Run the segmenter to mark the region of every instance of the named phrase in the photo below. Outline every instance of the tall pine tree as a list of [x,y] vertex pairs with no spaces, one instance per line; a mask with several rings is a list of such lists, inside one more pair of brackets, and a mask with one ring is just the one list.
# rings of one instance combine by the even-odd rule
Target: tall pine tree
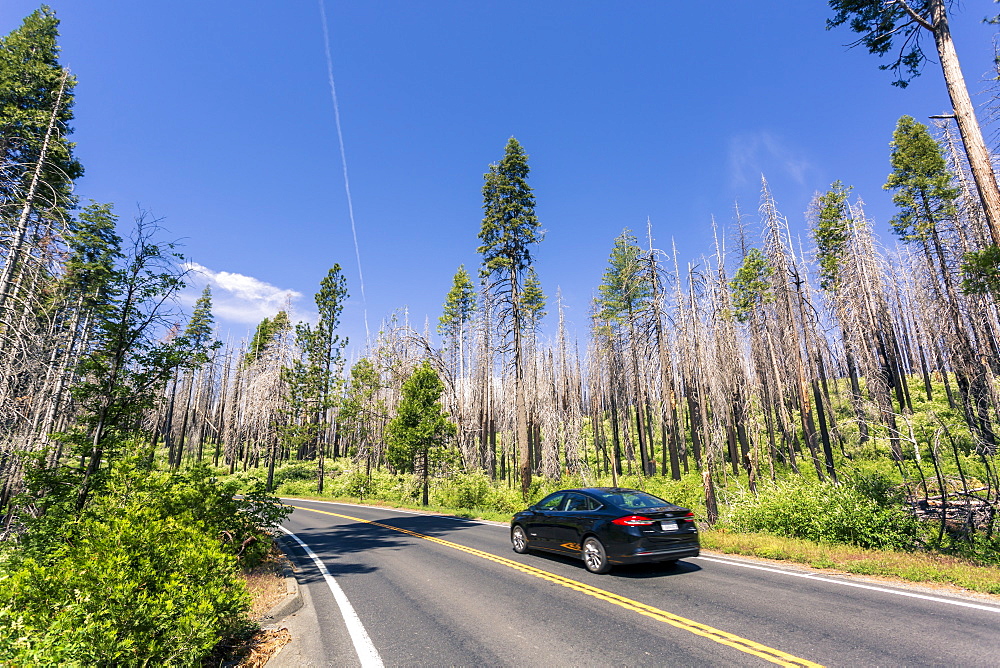
[[489,280],[488,289],[494,294],[497,313],[497,322],[503,336],[508,337],[512,344],[515,385],[515,435],[519,456],[518,467],[522,493],[526,498],[529,493],[532,474],[526,396],[522,336],[525,321],[522,299],[525,273],[532,264],[532,247],[541,240],[540,224],[534,212],[535,197],[527,182],[529,170],[526,152],[512,136],[507,143],[503,159],[490,167],[483,180],[484,216],[479,236],[482,243],[478,250],[483,259],[483,276]]
[[73,181],[82,175],[83,169],[72,153],[74,144],[66,138],[71,132],[74,79],[58,62],[58,20],[48,7],[44,6],[24,19],[22,26],[0,40],[0,205],[0,297],[0,330],[11,327],[17,311],[30,302],[31,296],[20,282],[33,253],[29,229],[45,230],[66,219],[66,211],[74,206],[71,191]]

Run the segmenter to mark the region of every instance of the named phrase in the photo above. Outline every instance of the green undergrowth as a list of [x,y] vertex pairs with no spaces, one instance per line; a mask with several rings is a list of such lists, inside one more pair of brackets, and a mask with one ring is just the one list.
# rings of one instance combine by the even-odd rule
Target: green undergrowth
[[22,666],[153,665],[197,665],[224,638],[242,634],[255,623],[250,618],[250,598],[239,570],[260,560],[271,544],[268,529],[281,521],[288,511],[257,487],[241,498],[234,497],[241,485],[238,481],[217,479],[204,465],[180,472],[159,471],[132,460],[116,463],[94,488],[84,508],[78,508],[78,473],[73,469],[48,470],[32,478],[32,491],[22,502],[26,506],[34,498],[34,516],[25,516],[26,529],[19,540],[0,545],[0,665]]

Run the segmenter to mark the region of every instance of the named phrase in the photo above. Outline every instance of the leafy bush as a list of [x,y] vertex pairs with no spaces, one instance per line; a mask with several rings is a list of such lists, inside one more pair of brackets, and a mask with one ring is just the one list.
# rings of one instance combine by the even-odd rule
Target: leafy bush
[[160,510],[137,501],[120,505],[103,517],[86,517],[74,528],[74,538],[48,554],[44,560],[18,553],[8,554],[0,564],[0,663],[16,665],[124,665],[193,664],[209,653],[221,638],[235,632],[248,623],[249,597],[236,568],[236,557],[224,553],[218,541],[178,518],[163,517]]
[[69,467],[34,470],[29,478],[30,490],[42,515],[28,520],[20,544],[0,554],[0,665],[188,665],[199,662],[223,638],[248,626],[249,598],[237,568],[241,562],[251,566],[266,552],[271,541],[267,530],[281,521],[289,510],[263,492],[262,482],[251,486],[240,499],[234,497],[244,483],[236,479],[218,480],[207,466],[198,465],[181,472],[157,471],[134,459],[120,461],[110,468],[82,508],[78,508],[79,470]]
[[206,466],[197,463],[186,471],[172,473],[158,481],[145,477],[146,484],[153,483],[147,490],[147,502],[151,507],[158,508],[161,516],[178,518],[205,534],[221,541],[224,550],[240,557],[246,566],[256,565],[267,552],[269,544],[268,530],[275,528],[291,511],[266,492],[262,483],[245,486],[234,480],[216,478]]
[[314,483],[318,480],[318,463],[315,461],[299,461],[287,463],[274,471],[273,483],[276,488],[284,483],[291,482],[310,481]]
[[282,483],[275,491],[275,494],[282,496],[305,496],[317,494],[317,486],[315,481],[294,480]]
[[490,509],[500,513],[513,515],[515,513],[526,507],[527,504],[523,501],[519,490],[502,485],[499,485],[493,489],[493,494],[490,503]]
[[827,483],[809,483],[796,479],[758,490],[758,495],[744,494],[741,499],[732,499],[722,526],[732,530],[756,533],[771,533],[776,535],[819,541],[848,543],[868,548],[905,550],[913,548],[919,536],[918,522],[902,509],[881,504],[861,492],[857,487]]
[[[898,506],[905,500],[898,482],[898,476],[893,472],[882,470],[870,464],[866,466],[861,463],[850,470],[841,472],[841,483],[851,488],[864,497],[870,499],[881,507],[888,507]],[[888,462],[883,462],[884,466],[888,466]]]
[[438,481],[434,491],[434,503],[448,507],[474,509],[479,508],[488,508],[490,504],[490,498],[494,489],[493,483],[488,476],[481,472],[474,472],[470,473],[458,473],[449,478]]
[[518,489],[511,488],[501,482],[491,480],[489,476],[480,471],[453,474],[452,477],[435,480],[431,495],[432,503],[445,507],[484,510],[513,514],[527,505],[523,500]]

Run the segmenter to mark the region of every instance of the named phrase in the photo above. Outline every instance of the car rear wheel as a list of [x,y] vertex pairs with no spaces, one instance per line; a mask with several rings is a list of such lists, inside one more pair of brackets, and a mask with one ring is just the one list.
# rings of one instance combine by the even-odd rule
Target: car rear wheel
[[523,554],[528,552],[528,541],[523,528],[519,524],[512,529],[511,538],[513,549],[517,554]]
[[607,558],[606,552],[604,547],[600,540],[593,536],[585,538],[582,548],[582,555],[586,569],[594,574],[603,574],[610,571],[611,565]]

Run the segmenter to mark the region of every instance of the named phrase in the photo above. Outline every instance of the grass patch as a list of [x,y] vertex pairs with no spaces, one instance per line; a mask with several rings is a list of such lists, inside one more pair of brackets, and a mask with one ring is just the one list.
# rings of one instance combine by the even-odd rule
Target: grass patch
[[701,543],[704,548],[728,554],[737,554],[798,563],[815,568],[834,569],[861,575],[895,578],[911,582],[949,584],[972,591],[1000,595],[1000,568],[979,566],[971,562],[950,556],[931,553],[908,553],[865,549],[848,545],[823,543],[763,534],[735,533],[707,530],[701,533]]

